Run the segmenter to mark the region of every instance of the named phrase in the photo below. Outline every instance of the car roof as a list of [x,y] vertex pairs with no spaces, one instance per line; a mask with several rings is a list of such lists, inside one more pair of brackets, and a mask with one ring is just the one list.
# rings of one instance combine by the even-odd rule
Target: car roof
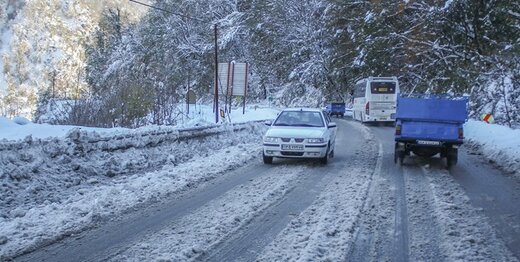
[[303,107],[301,108],[288,108],[281,110],[284,111],[305,111],[316,112],[320,112],[324,111],[322,109],[314,108],[307,108]]

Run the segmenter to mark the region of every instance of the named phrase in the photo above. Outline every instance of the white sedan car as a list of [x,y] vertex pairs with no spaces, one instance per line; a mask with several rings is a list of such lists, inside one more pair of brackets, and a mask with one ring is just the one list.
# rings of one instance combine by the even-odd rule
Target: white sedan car
[[267,164],[272,164],[273,157],[286,158],[316,158],[320,159],[321,163],[326,164],[329,157],[333,157],[334,153],[336,132],[336,123],[330,121],[329,116],[320,109],[298,108],[291,108],[282,111],[273,122],[269,121],[265,124],[270,126],[263,138],[263,161]]

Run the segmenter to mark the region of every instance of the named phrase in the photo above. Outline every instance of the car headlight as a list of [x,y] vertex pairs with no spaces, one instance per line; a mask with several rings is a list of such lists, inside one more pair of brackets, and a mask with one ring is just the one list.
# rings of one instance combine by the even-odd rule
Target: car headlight
[[308,141],[308,143],[323,143],[325,142],[323,138],[309,138]]
[[264,142],[273,143],[274,143],[278,142],[278,138],[276,137],[264,137]]

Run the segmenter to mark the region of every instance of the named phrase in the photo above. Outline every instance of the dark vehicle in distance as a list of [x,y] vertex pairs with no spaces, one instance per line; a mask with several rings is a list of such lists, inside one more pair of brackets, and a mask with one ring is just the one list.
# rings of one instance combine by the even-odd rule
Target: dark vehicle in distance
[[328,114],[330,116],[344,117],[346,107],[344,102],[335,102],[335,103],[331,103],[327,104],[325,110]]

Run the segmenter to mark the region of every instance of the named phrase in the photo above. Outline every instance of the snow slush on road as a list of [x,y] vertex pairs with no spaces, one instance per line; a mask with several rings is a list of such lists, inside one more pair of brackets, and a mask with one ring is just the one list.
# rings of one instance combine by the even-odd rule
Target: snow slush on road
[[74,130],[68,133],[67,138],[37,139],[28,138],[18,141],[0,143],[0,180],[2,181],[0,195],[0,259],[6,259],[52,243],[64,237],[79,233],[98,224],[103,221],[112,220],[135,207],[158,201],[163,197],[212,179],[225,171],[245,164],[258,155],[261,136],[266,127],[259,123],[245,123],[233,125],[191,129],[159,128],[131,131],[115,135],[101,136],[97,133]]

